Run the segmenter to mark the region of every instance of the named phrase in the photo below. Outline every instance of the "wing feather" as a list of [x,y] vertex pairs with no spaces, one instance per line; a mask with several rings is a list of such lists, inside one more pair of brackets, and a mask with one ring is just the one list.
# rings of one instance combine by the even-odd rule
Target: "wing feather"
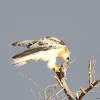
[[32,45],[38,42],[37,40],[25,40],[23,41],[18,41],[12,44],[14,46],[26,46],[28,48]]
[[58,49],[54,49],[42,48],[38,47],[40,48],[32,49],[28,49],[25,51],[23,51],[23,52],[16,55],[12,58],[12,64],[13,64],[17,66],[21,66],[25,64],[30,61],[36,61],[40,60],[44,61],[48,61],[54,57],[56,58],[58,53],[61,49],[62,48]]
[[41,38],[41,39],[37,41],[38,40],[29,40],[19,41],[12,44],[14,46],[26,46],[28,49],[12,57],[12,64],[16,64],[14,65],[19,66],[26,64],[28,62],[33,60],[34,61],[42,60],[44,61],[48,61],[53,58],[55,57],[56,58],[58,53],[60,52],[62,48],[66,46],[64,42],[56,38],[52,37],[45,37]]
[[44,37],[39,40],[39,41],[43,42],[43,43],[47,45],[45,46],[49,46],[56,47],[57,48],[66,46],[66,44],[62,41],[54,37]]
[[13,59],[23,57],[37,52],[42,51],[48,50],[48,48],[39,47],[37,48],[30,48],[24,51],[23,52],[16,55],[12,57]]

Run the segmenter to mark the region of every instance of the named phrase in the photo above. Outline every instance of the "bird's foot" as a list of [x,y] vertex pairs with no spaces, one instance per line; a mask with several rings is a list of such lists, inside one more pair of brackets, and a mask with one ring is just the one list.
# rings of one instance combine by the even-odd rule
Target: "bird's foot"
[[54,72],[60,72],[60,67],[56,65],[54,65],[56,66],[52,68],[56,71]]

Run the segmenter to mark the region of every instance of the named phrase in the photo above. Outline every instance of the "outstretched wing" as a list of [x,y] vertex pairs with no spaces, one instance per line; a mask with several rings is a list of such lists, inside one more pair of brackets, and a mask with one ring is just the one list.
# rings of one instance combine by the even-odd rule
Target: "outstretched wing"
[[27,63],[28,62],[33,60],[34,61],[42,60],[43,61],[48,61],[54,57],[56,58],[58,53],[58,51],[59,53],[62,48],[57,49],[49,48],[37,47],[39,48],[30,48],[25,51],[23,51],[23,52],[18,54],[13,57],[12,58],[12,64],[16,65],[17,66],[21,66]]
[[14,46],[26,46],[28,48],[32,45],[38,42],[37,40],[25,40],[23,41],[18,41],[12,44]]
[[12,57],[13,59],[22,57],[30,55],[41,51],[45,51],[49,49],[50,48],[37,47],[39,48],[30,48],[24,51],[23,52],[16,55]]
[[53,37],[45,37],[41,38],[41,39],[37,41],[38,40],[31,40],[19,41],[15,43],[11,44],[14,46],[27,46],[28,48],[27,50],[23,51],[24,52],[18,54],[11,58],[14,58],[12,59],[12,63],[18,66],[24,65],[25,64],[30,61],[34,60],[35,61],[41,60],[46,61],[48,61],[54,57],[56,58],[58,53],[60,52],[62,48],[66,46],[65,43],[58,39]]
[[28,48],[33,47],[31,48],[44,47],[54,47],[58,48],[59,47],[66,46],[66,44],[62,41],[54,37],[42,37],[44,38],[40,38],[40,40],[30,40],[18,41],[12,44],[14,46],[26,46]]
[[43,43],[47,45],[45,46],[50,46],[54,47],[58,48],[56,47],[62,47],[67,45],[62,41],[54,37],[44,37],[40,39],[39,42],[43,42]]

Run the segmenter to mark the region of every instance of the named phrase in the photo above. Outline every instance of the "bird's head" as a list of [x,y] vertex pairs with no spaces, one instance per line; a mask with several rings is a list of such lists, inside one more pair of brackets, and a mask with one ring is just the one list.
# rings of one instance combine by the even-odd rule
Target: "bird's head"
[[64,58],[63,66],[69,68],[67,67],[71,67],[70,66],[68,62],[70,59],[70,52],[68,53],[66,53],[63,58]]
[[68,50],[68,52],[64,54],[63,58],[65,62],[68,62],[70,59],[70,52]]

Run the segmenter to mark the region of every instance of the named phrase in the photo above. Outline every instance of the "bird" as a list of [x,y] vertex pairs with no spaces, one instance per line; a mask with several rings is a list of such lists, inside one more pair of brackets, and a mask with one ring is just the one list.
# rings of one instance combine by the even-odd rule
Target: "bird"
[[60,72],[60,66],[56,65],[56,62],[57,58],[63,58],[64,62],[67,62],[67,64],[70,58],[70,53],[68,49],[66,44],[61,40],[57,39],[59,38],[53,37],[43,37],[38,40],[28,40],[18,41],[12,44],[12,46],[24,46],[28,48],[24,51],[12,57],[12,62],[11,60],[12,64],[13,64],[18,67],[23,65],[31,61],[35,61],[38,62],[39,60],[48,62],[47,65],[48,68],[50,69],[54,69],[56,73],[57,72]]

